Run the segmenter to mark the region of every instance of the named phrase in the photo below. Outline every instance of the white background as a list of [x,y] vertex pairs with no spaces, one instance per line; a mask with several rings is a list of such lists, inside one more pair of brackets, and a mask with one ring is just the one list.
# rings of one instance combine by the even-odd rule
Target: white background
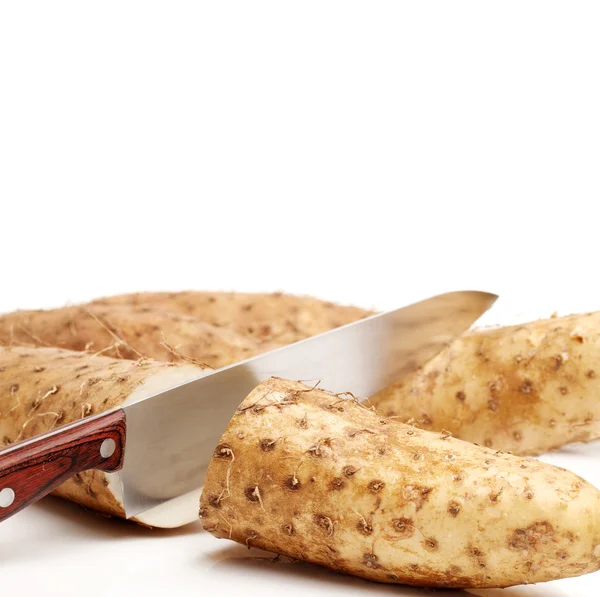
[[[505,311],[544,313],[558,309],[600,308],[598,273],[598,200],[600,196],[600,9],[596,2],[312,2],[118,2],[2,2],[0,11],[0,310],[55,306],[124,291],[159,289],[287,290],[365,306],[389,308],[441,291],[470,287],[502,292]],[[119,595],[142,589],[147,595],[226,594],[359,594],[421,595],[420,591],[381,587],[300,565],[266,563],[240,547],[219,542],[193,528],[153,532],[94,516],[50,499],[0,526],[0,591],[4,594]],[[476,593],[509,597],[598,595],[600,580],[594,575],[541,587]],[[600,485],[600,473],[593,473],[600,449],[589,445],[552,457]]]

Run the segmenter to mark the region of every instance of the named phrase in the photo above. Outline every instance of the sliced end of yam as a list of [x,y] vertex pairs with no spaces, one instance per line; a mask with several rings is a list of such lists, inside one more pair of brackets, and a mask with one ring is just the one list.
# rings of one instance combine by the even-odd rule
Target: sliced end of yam
[[[0,437],[5,445],[29,438],[75,420],[138,401],[205,374],[207,370],[191,365],[174,365],[152,361],[127,361],[51,348],[0,348]],[[108,515],[125,517],[119,475],[94,470],[78,474],[59,487],[54,494]],[[199,487],[192,495],[180,498],[137,516],[134,520],[150,526],[173,527],[197,520],[197,502],[200,491]]]

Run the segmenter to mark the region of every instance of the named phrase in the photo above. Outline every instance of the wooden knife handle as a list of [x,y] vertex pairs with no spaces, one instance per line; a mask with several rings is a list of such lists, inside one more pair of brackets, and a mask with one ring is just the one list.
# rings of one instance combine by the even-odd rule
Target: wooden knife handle
[[10,446],[0,452],[0,522],[50,493],[69,478],[76,474],[89,469],[97,469],[110,472],[118,470],[123,466],[126,431],[126,419],[124,410],[119,409],[73,423],[56,430]]

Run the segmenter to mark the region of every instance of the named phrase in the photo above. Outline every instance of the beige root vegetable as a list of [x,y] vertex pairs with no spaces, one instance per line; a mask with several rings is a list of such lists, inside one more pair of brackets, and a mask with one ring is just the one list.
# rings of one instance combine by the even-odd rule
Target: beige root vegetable
[[[0,445],[8,445],[74,421],[156,393],[202,375],[202,368],[185,364],[176,365],[145,360],[137,362],[110,358],[51,348],[0,347]],[[55,494],[95,510],[116,516],[124,516],[120,486],[116,475],[97,471],[89,471],[77,475],[62,485]],[[154,512],[137,517],[138,522],[162,525]]]
[[451,439],[448,434],[434,434],[381,417],[358,403],[294,382],[274,378],[262,383],[243,401],[216,449],[205,480],[200,511],[204,528],[215,535],[373,580],[425,586],[468,587],[500,587],[580,575],[600,568],[600,492],[575,475],[563,469]]
[[373,397],[369,402],[385,415],[398,417],[402,421],[413,419],[415,424],[427,430],[447,429],[457,437],[485,446],[521,454],[537,454],[560,447],[571,442],[588,441],[600,437],[600,311],[595,313],[548,319],[517,326],[474,331],[457,340],[422,368]]
[[68,307],[54,310],[20,311],[0,316],[0,345],[25,345],[52,346],[129,359],[150,358],[167,362],[191,360],[216,368],[240,361],[271,347],[259,344],[257,340],[242,336],[233,331],[215,326],[186,315],[155,310],[147,307],[126,307],[117,305],[109,307],[89,306]]
[[288,344],[360,319],[373,313],[366,310],[349,306],[343,306],[311,297],[289,295],[281,293],[261,294],[226,292],[210,292],[188,291],[171,293],[167,292],[139,293],[109,297],[95,301],[91,304],[104,306],[117,304],[122,305],[151,307],[155,309],[186,314],[216,326],[228,328],[244,336],[249,336],[263,342],[275,342],[281,344]]

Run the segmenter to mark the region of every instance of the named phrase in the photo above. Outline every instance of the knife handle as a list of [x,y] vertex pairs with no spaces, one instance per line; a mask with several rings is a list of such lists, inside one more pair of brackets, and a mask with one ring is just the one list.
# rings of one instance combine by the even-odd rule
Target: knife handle
[[123,465],[126,431],[126,421],[125,412],[121,409],[106,412],[94,417],[78,421],[48,433],[20,442],[0,451],[0,522],[50,493],[65,481],[76,474],[91,469],[97,469],[110,472],[119,470]]

